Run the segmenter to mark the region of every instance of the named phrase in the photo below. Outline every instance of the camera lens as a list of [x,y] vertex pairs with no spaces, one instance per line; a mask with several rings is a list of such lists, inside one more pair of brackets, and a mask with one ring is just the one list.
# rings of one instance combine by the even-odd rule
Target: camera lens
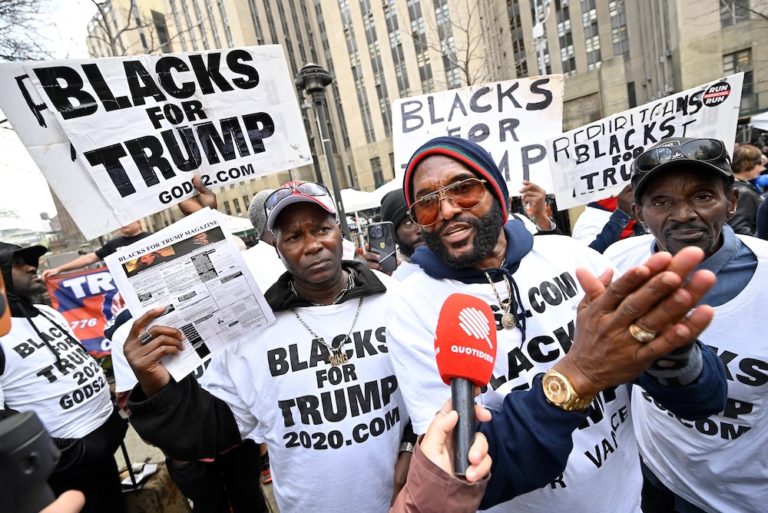
[[383,234],[383,230],[382,230],[381,226],[374,226],[370,228],[369,237],[376,238],[381,238]]

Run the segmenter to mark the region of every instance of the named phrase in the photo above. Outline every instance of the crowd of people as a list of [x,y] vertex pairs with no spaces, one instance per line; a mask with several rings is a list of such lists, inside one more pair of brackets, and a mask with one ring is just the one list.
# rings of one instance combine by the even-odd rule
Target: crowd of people
[[[542,187],[527,181],[519,192],[529,215],[513,214],[506,180],[491,157],[479,144],[457,137],[435,137],[412,153],[400,188],[383,197],[380,217],[394,226],[399,265],[391,275],[381,272],[372,251],[350,258],[330,192],[321,184],[295,181],[255,195],[248,211],[258,242],[242,254],[275,316],[275,322],[246,340],[234,341],[193,373],[176,382],[162,360],[181,351],[185,334],[161,321],[162,307],[135,318],[125,309],[109,325],[117,400],[112,400],[105,373],[83,349],[58,311],[31,301],[48,277],[92,263],[147,234],[134,224],[100,250],[38,275],[45,247],[0,244],[0,259],[12,321],[9,334],[0,337],[0,414],[4,418],[29,410],[38,414],[62,455],[48,483],[57,496],[76,489],[85,495],[84,512],[123,511],[115,453],[129,422],[142,438],[164,451],[170,475],[198,512],[268,511],[258,483],[264,451],[268,452],[277,504],[282,513],[474,512],[760,512],[768,499],[768,342],[760,336],[768,242],[754,236],[768,229],[768,214],[758,179],[766,160],[758,148],[739,144],[731,156],[721,140],[671,138],[657,143],[633,160],[631,182],[618,197],[589,204],[569,238],[551,217]],[[465,477],[454,476],[452,433],[458,417],[450,402],[451,390],[441,379],[435,359],[435,331],[443,302],[455,292],[477,296],[490,306],[495,318],[497,354],[489,384],[476,392],[477,429]],[[196,179],[198,196],[181,204],[185,214],[216,205],[215,196]]]

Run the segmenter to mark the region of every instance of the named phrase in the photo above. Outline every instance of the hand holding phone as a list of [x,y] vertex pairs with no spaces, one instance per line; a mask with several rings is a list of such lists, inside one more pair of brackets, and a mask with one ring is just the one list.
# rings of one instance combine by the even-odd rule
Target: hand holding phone
[[383,272],[390,274],[397,268],[397,262],[394,226],[392,222],[382,222],[378,223],[372,223],[368,225],[368,237],[369,251],[373,252],[379,255],[379,264]]

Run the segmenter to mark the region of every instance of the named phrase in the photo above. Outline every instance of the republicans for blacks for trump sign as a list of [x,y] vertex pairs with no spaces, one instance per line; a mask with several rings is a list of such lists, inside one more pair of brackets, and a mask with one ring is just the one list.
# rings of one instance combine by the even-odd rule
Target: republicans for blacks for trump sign
[[740,107],[743,73],[739,73],[653,101],[633,109],[615,114],[562,134],[547,141],[547,154],[558,207],[565,209],[617,195],[629,183],[634,159],[657,142],[672,137],[713,138],[722,140],[730,153],[734,142]]
[[91,238],[158,211],[194,194],[191,177],[200,174],[205,185],[214,187],[309,164],[311,156],[293,85],[281,46],[275,45],[191,53],[84,60],[16,63],[3,64],[0,71],[4,91],[11,92],[0,103],[10,121],[83,233]]

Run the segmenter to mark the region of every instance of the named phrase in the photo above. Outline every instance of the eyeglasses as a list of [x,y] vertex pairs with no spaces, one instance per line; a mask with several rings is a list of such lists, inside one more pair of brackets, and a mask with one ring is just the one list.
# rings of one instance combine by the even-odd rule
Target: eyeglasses
[[454,205],[466,210],[477,206],[484,198],[488,190],[485,186],[486,180],[474,178],[470,178],[456,182],[424,196],[412,204],[408,212],[411,219],[417,224],[423,227],[427,227],[436,223],[439,219],[440,206],[443,199],[448,199]]
[[672,146],[653,148],[639,155],[635,161],[635,167],[638,172],[647,172],[662,164],[674,160],[682,158],[701,161],[715,161],[725,159],[727,162],[729,159],[724,146],[720,140],[704,138],[705,139],[697,139],[686,142],[678,146]]
[[323,185],[311,182],[294,183],[292,182],[276,190],[266,198],[264,206],[267,216],[282,200],[294,194],[317,197],[322,196],[330,196],[329,192]]

